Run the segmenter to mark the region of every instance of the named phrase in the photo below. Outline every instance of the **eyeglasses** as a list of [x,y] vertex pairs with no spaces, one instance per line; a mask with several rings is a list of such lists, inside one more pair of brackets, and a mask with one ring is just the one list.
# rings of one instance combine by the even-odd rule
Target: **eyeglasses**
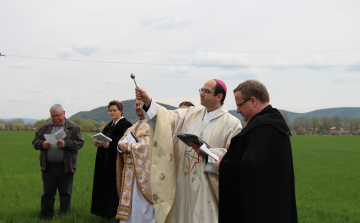
[[108,113],[111,113],[119,111],[120,110],[109,110]]
[[249,97],[249,98],[242,102],[243,103],[237,104],[237,108],[240,109],[245,103],[251,99],[251,97]]
[[207,89],[201,89],[203,88],[199,89],[199,92],[200,94],[203,93],[206,95],[210,93],[214,93],[216,92],[211,92]]
[[141,107],[141,104],[134,104],[135,109],[137,107]]
[[59,118],[63,115],[61,114],[57,114],[59,115],[51,115],[52,120],[53,119]]

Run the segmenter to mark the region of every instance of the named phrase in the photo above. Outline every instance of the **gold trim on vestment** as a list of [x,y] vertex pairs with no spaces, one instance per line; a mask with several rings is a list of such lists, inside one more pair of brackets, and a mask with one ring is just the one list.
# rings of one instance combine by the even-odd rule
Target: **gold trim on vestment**
[[129,133],[133,132],[139,142],[135,143],[129,143],[128,150],[124,151],[120,156],[118,152],[117,163],[123,162],[123,169],[118,168],[117,171],[117,182],[122,184],[118,184],[119,204],[116,219],[127,221],[131,210],[133,195],[134,179],[136,180],[139,190],[145,199],[152,205],[152,195],[150,183],[151,173],[151,168],[149,140],[149,125],[144,120],[139,120],[137,124],[128,129],[120,141],[126,138]]
[[158,104],[158,109],[156,123],[156,127],[154,128],[150,127],[150,139],[151,157],[152,165],[151,169],[152,173],[151,183],[152,189],[152,196],[156,218],[158,223],[164,223],[172,207],[175,195],[176,184],[175,161],[172,140],[171,117],[168,111]]

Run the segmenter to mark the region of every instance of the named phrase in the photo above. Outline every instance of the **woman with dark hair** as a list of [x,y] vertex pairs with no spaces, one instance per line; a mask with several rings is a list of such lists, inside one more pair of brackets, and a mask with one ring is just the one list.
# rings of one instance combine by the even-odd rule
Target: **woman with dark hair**
[[187,101],[183,101],[185,102],[181,102],[179,105],[179,108],[189,108],[190,106],[194,106],[191,102]]
[[92,199],[91,212],[96,215],[110,219],[116,217],[117,209],[119,202],[119,198],[117,193],[116,176],[117,143],[122,137],[128,128],[133,125],[126,119],[122,117],[123,113],[123,103],[114,100],[109,103],[108,108],[108,112],[112,120],[102,131],[103,134],[112,139],[112,142],[100,143],[94,140],[93,144],[98,148],[96,158],[94,175]]

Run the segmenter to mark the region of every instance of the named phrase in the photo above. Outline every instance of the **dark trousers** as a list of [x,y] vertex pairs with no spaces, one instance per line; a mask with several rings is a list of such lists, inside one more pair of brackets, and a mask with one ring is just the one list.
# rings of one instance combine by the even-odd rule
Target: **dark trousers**
[[60,200],[60,212],[64,214],[70,214],[71,204],[72,190],[74,174],[72,173],[66,173],[64,169],[64,165],[53,166],[49,164],[47,164],[45,171],[42,172],[43,188],[44,193],[41,200],[41,214],[43,218],[52,218],[54,213],[54,207],[56,191],[58,188]]

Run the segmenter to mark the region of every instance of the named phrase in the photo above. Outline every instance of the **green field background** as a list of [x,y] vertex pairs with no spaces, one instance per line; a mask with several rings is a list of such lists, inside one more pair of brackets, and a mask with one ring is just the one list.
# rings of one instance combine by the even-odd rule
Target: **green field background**
[[[360,136],[322,136],[310,135],[308,136],[295,136],[291,137],[292,142],[296,185],[296,196],[299,222],[360,222],[360,170]],[[34,132],[20,132],[0,131],[0,138],[0,222],[40,222],[40,202],[42,194],[42,184],[39,160],[39,152],[34,149],[31,143],[34,137]],[[78,168],[74,178],[72,205],[71,214],[67,216],[59,215],[59,199],[57,194],[55,205],[55,215],[52,222],[107,222],[107,220],[90,214],[94,165],[96,149],[92,144],[92,140],[84,132],[85,146],[79,151],[78,162]]]

